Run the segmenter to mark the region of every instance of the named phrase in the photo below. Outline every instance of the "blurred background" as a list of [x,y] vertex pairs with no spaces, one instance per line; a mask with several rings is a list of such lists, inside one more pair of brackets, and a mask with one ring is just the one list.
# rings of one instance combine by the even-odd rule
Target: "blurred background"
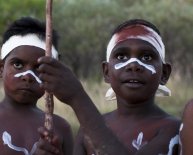
[[[60,38],[59,45],[59,49],[61,56],[61,61],[70,66],[70,67],[80,79],[83,85],[101,113],[105,113],[116,108],[116,101],[105,101],[105,93],[109,86],[104,83],[101,68],[101,62],[105,60],[106,46],[111,36],[112,30],[119,24],[126,20],[134,18],[142,18],[151,22],[157,26],[160,31],[166,47],[166,60],[171,63],[173,68],[171,77],[167,85],[172,91],[172,96],[164,98],[156,98],[157,104],[169,113],[180,118],[182,114],[185,105],[193,96],[193,48],[193,0],[161,0],[159,1],[153,0],[72,0],[53,0],[53,27],[58,31]],[[15,19],[25,16],[35,17],[45,21],[45,0],[26,0],[22,1],[16,0],[0,0],[0,37],[8,25]],[[74,134],[76,134],[79,124],[71,108],[55,99],[55,113],[68,120],[72,127]],[[44,110],[44,100],[40,99],[38,106]],[[1,87],[0,99],[3,99],[3,88]],[[0,43],[2,39],[0,38]]]

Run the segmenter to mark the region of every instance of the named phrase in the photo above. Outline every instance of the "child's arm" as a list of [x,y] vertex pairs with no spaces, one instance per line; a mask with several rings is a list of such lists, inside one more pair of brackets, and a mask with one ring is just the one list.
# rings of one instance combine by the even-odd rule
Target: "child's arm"
[[86,153],[86,152],[83,141],[83,135],[81,131],[80,133],[80,129],[76,137],[75,142],[74,148],[73,155],[85,155]]
[[[119,155],[117,154],[126,155],[133,155],[118,139],[108,127],[107,127],[103,118],[83,88],[81,84],[74,75],[69,68],[57,61],[53,59],[47,57],[43,57],[39,59],[40,66],[39,68],[40,74],[40,78],[43,82],[42,87],[48,91],[53,93],[59,100],[70,105],[76,114],[84,133],[91,139],[94,146],[96,150],[100,152],[100,154],[113,155]],[[146,154],[156,155],[163,152],[161,151],[167,152],[170,139],[175,136],[174,133],[178,134],[177,133],[177,126],[173,127],[175,123],[161,130],[154,139],[136,153],[136,155],[148,155]],[[76,146],[80,151],[79,153],[77,150],[75,155],[82,155],[81,151],[84,150],[80,146]]]
[[182,148],[181,148],[182,150],[182,154],[185,155],[192,155],[193,151],[192,143],[193,137],[193,123],[192,119],[193,117],[193,100],[191,100],[186,106],[184,110],[183,117],[183,121],[182,119],[183,125],[181,126],[180,139],[181,137]]
[[[71,71],[71,70],[64,65],[58,61],[49,57],[43,57],[38,60],[40,65],[38,69],[40,73],[39,77],[43,82],[41,87],[45,89],[49,92],[52,92],[59,100],[70,105],[76,114],[79,121],[85,133],[91,138],[96,149],[100,150],[101,154],[111,155],[115,155],[119,154],[124,155],[128,155],[126,148],[122,145],[114,135],[110,129],[106,126],[102,116],[97,109],[87,94],[84,90],[80,82]],[[115,147],[112,146],[117,146]]]

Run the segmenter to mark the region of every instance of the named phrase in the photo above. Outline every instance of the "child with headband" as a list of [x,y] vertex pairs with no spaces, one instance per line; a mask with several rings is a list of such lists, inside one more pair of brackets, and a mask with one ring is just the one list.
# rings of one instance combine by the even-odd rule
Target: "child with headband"
[[[178,134],[180,121],[168,114],[157,106],[154,100],[155,96],[170,96],[170,90],[165,86],[171,73],[171,66],[165,60],[165,48],[158,30],[154,25],[144,20],[139,20],[135,19],[124,23],[118,26],[115,30],[107,48],[107,57],[105,62],[103,62],[103,70],[105,82],[109,83],[111,87],[106,94],[108,100],[116,99],[117,105],[117,109],[111,112],[106,114],[102,117],[87,94],[78,80],[66,66],[53,59],[47,57],[43,57],[38,60],[40,65],[39,76],[43,83],[42,87],[48,91],[53,92],[57,98],[71,106],[77,116],[81,126],[76,142],[74,152],[75,155],[132,155],[168,155],[177,154],[177,148],[179,136]],[[56,74],[52,74],[53,70]]]
[[[3,44],[1,48],[1,76],[3,80],[3,85],[5,94],[3,99],[0,104],[0,123],[1,121],[0,130],[0,154],[3,155],[41,155],[45,154],[50,155],[72,155],[72,136],[70,127],[67,121],[55,115],[53,116],[54,124],[54,136],[50,143],[47,142],[44,136],[51,134],[43,128],[39,128],[44,125],[45,116],[44,112],[37,107],[37,102],[39,98],[43,96],[45,90],[41,88],[42,81],[38,78],[38,69],[39,65],[37,59],[45,55],[45,24],[35,19],[28,17],[19,19],[12,23],[5,32],[3,36]],[[53,59],[58,59],[58,53],[56,49],[58,40],[56,32],[53,30],[53,42],[52,51]]]

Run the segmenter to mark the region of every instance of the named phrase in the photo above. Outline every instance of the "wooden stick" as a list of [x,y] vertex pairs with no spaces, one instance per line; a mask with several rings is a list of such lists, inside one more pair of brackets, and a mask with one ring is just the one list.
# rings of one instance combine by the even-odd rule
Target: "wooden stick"
[[[51,53],[52,45],[52,0],[46,0],[46,56],[52,56],[52,51]],[[53,95],[47,92],[45,92],[45,123],[44,125],[46,129],[52,133],[53,133],[53,112],[54,108]],[[50,143],[52,136],[52,135],[46,138]]]

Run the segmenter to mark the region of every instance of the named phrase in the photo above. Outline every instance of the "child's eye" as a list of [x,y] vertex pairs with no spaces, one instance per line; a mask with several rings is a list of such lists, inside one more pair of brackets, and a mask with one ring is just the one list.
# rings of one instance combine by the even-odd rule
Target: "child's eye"
[[127,60],[129,58],[125,55],[119,55],[118,54],[117,59],[122,60]]
[[13,64],[14,68],[19,69],[21,69],[23,66],[23,64],[19,62],[16,62]]
[[140,59],[143,61],[151,61],[152,60],[152,56],[150,55],[145,55]]

